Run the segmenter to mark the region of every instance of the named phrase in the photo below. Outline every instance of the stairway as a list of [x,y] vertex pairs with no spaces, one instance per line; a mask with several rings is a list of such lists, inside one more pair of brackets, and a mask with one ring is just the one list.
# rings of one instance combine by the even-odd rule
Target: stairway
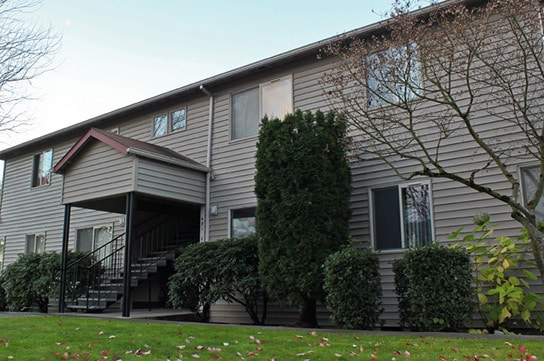
[[[69,309],[73,311],[94,312],[101,312],[113,306],[120,300],[123,295],[124,270],[115,267],[108,269],[107,267],[101,274],[98,282],[91,286],[81,295],[70,300],[66,306]],[[131,289],[139,286],[153,274],[157,273],[161,267],[165,267],[178,256],[182,249],[181,247],[174,247],[170,246],[160,250],[150,253],[146,256],[133,261],[131,268]]]

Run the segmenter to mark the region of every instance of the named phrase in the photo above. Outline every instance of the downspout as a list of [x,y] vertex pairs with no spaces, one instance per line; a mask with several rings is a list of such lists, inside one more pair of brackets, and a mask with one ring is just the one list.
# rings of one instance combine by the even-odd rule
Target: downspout
[[208,129],[207,146],[206,163],[206,167],[209,169],[206,175],[205,204],[205,216],[204,235],[205,241],[210,241],[210,219],[211,197],[211,179],[212,175],[211,162],[212,142],[213,126],[214,98],[211,92],[206,89],[204,85],[200,85],[199,89],[205,94],[209,97],[209,108]]

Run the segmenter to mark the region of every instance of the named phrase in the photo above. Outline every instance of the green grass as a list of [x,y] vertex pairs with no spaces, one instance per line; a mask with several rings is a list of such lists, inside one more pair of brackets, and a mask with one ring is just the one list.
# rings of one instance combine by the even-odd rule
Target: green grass
[[408,332],[401,336],[392,336],[382,333],[337,332],[329,330],[308,330],[206,325],[180,323],[138,322],[127,320],[111,320],[83,317],[33,316],[0,318],[0,361],[7,360],[124,360],[221,360],[372,360],[504,360],[529,359],[532,355],[544,361],[544,339],[516,337],[477,337],[460,334],[453,337],[423,337]]

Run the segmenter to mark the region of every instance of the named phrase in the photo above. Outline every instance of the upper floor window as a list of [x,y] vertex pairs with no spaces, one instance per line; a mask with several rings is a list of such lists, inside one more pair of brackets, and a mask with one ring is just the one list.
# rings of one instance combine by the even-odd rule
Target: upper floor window
[[[522,191],[524,204],[527,206],[530,201],[534,198],[539,183],[540,173],[540,168],[537,166],[533,166],[529,167],[524,167],[520,169]],[[544,220],[544,197],[540,197],[540,198],[534,209],[534,214],[538,220]]]
[[287,76],[273,81],[261,84],[257,87],[245,90],[231,95],[231,126],[232,130],[231,135],[232,139],[238,139],[253,136],[258,133],[260,121],[265,115],[271,118],[277,117],[281,119],[288,113],[293,112],[293,91],[292,76]]
[[52,163],[53,159],[53,154],[52,150],[48,150],[34,156],[33,162],[32,183],[32,187],[36,187],[50,184],[51,178]]
[[186,126],[186,109],[182,108],[171,113],[171,131],[173,132],[181,130],[184,130]]
[[166,135],[172,132],[180,131],[185,130],[186,126],[186,108],[182,108],[171,112],[167,114],[162,114],[153,118],[153,137],[158,137]]
[[369,55],[366,60],[367,80],[367,98],[369,107],[373,107],[385,104],[399,103],[403,100],[413,99],[416,90],[420,89],[421,78],[419,67],[420,65],[417,56],[417,48],[415,44],[396,48],[392,48]]
[[26,235],[26,253],[43,253],[45,250],[45,233],[39,233],[37,234],[30,234]]
[[256,233],[256,219],[255,214],[256,210],[255,206],[250,208],[245,208],[233,210],[231,212],[231,238],[240,238],[253,235]]
[[403,184],[390,187],[372,189],[371,194],[373,238],[375,248],[379,250],[396,249],[420,247],[431,244],[434,238],[433,229],[433,222],[431,208],[431,201],[430,184],[426,182]]
[[168,128],[168,118],[166,114],[162,114],[164,115],[157,116],[154,118],[153,123],[153,137],[157,137],[162,136],[167,134]]

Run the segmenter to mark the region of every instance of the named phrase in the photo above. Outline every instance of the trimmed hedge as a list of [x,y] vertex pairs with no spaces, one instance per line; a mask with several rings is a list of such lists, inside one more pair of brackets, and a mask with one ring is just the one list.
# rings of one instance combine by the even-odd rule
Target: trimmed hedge
[[393,266],[395,277],[395,289],[398,296],[401,326],[406,326],[415,331],[459,331],[465,329],[465,324],[471,320],[474,307],[474,289],[472,285],[473,278],[471,261],[469,256],[464,250],[454,250],[446,247],[434,245],[417,249],[408,250],[402,259],[394,261]]
[[326,305],[332,313],[331,320],[339,327],[350,329],[371,329],[375,327],[383,310],[381,306],[381,297],[382,293],[379,269],[379,260],[377,255],[368,249],[359,249],[348,247],[329,256],[324,265],[324,289],[326,293]]

